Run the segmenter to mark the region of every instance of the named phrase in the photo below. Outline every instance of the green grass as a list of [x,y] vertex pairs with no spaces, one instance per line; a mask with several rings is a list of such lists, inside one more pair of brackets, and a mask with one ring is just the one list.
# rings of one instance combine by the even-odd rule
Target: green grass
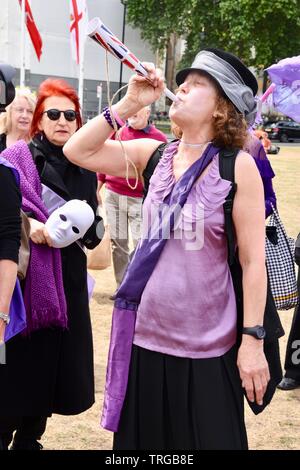
[[280,215],[289,236],[296,237],[300,230],[300,146],[298,147],[281,147],[280,153],[277,155],[270,155],[270,159],[272,167],[276,175],[273,180],[273,184],[277,198],[277,202]]

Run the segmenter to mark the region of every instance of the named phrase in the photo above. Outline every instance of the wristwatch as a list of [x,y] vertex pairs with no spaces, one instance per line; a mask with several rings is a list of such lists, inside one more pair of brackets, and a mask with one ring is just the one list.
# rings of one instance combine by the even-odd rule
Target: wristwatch
[[264,327],[260,325],[257,325],[253,327],[244,327],[242,331],[243,335],[244,334],[250,335],[257,339],[264,339],[266,336],[266,331]]
[[10,317],[9,315],[2,312],[0,312],[0,319],[2,319],[6,324],[7,325],[8,325],[10,321]]

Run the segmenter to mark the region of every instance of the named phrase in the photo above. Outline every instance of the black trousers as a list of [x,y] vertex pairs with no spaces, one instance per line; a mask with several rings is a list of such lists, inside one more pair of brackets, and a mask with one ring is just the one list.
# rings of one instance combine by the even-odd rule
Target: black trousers
[[47,417],[36,416],[28,417],[0,417],[0,437],[9,445],[12,440],[14,431],[16,431],[15,438],[16,441],[20,441],[30,439],[36,440],[40,439],[45,431],[47,422]]
[[[291,378],[300,381],[300,304],[295,309],[290,332],[287,345],[285,361],[285,377]],[[299,295],[300,293],[300,268],[298,274],[298,280],[297,282]]]

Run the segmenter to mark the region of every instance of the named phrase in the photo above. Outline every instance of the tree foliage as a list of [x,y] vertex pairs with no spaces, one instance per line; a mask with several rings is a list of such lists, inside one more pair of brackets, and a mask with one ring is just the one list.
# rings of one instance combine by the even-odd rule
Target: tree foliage
[[252,65],[259,69],[263,69],[283,58],[300,54],[300,0],[192,0],[188,1],[174,0],[127,0],[128,21],[136,27],[140,28],[143,38],[148,40],[154,50],[163,50],[166,46],[171,33],[179,34],[186,39],[186,46],[182,65],[189,65],[197,52],[204,47],[219,47],[234,53],[243,59],[248,65]]

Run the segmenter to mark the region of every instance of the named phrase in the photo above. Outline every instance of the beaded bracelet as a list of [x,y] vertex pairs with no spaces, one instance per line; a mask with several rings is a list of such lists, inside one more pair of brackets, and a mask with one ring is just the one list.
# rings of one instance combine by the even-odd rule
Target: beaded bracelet
[[[113,120],[111,116],[110,110],[108,106],[104,108],[102,113],[108,124],[114,129],[114,125]],[[118,130],[122,127],[124,126],[125,122],[121,120],[121,119],[115,111],[113,111],[113,116]]]

